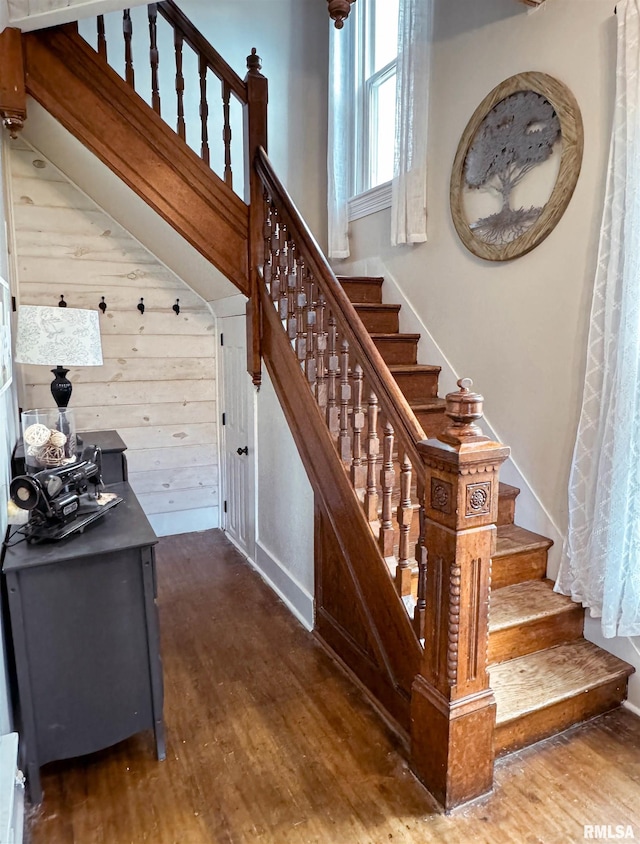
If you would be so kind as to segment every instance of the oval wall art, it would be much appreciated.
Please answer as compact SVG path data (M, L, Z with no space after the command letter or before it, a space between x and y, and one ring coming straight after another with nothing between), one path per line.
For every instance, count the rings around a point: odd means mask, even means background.
M581 167L583 148L583 126L578 104L569 89L555 78L541 72L526 72L510 77L495 88L476 109L461 138L453 166L450 188L450 201L454 225L463 243L475 255L491 261L504 261L523 255L537 246L553 229L566 209L575 188Z

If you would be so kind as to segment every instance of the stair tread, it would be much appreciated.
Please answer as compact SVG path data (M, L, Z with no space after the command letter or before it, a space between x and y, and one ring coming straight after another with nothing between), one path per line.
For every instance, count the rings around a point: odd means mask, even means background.
M410 405L413 411L419 411L424 412L440 410L446 406L446 402L444 398L434 397L434 398L423 400L418 403L410 402Z
M529 581L504 587L492 592L491 597L491 607L489 628L491 633L522 625L535 620L547 618L568 611L577 607L582 608L568 597L553 591L553 582L548 579L538 581Z
M517 497L520 493L521 490L519 488L501 481L499 483L499 495L507 497Z
M496 724L501 725L591 690L608 682L628 676L634 671L632 666L584 639L579 640L509 660L490 668L490 682L496 698Z
M547 537L534 533L514 524L497 526L497 536L496 551L493 559L511 554L542 549L548 549L553 545L553 541Z
M362 284L371 283L376 283L382 284L384 279L382 276L356 276L337 275L338 282L345 282L364 283Z
M370 336L375 340L377 339L382 340L419 340L421 336L419 333L404 333L396 332L390 333L370 332Z
M389 371L393 374L407 374L416 372L421 373L425 372L438 374L441 370L441 367L436 365L422 364L407 364L403 363L401 364L388 364ZM414 335L418 337L421 335Z
M398 312L402 305L397 305L385 303L369 303L365 302L361 303L357 302L356 303L352 303L357 310L376 311L381 311Z

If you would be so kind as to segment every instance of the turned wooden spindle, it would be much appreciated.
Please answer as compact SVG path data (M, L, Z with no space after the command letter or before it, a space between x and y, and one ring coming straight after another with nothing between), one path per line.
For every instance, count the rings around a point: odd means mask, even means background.
M123 32L125 47L125 79L131 88L135 90L135 77L133 64L132 45L132 22L129 9L123 10Z
M99 14L97 17L97 49L98 53L103 60L107 63L107 43L106 38L104 16Z
M272 216L271 201L266 191L263 196L263 201L264 213L262 234L263 238L263 261L262 265L263 275L263 279L273 302L272 265L271 245L272 231Z
M230 105L231 89L227 81L223 81L222 86L223 112L223 123L222 138L224 146L224 182L233 190L233 177L231 163L231 149L232 133L230 121Z
M353 369L353 409L352 416L353 446L351 468L351 480L355 489L363 489L366 484L366 463L363 450L362 435L365 423L365 418L363 406L363 394L364 384L362 367L357 363Z
M326 311L326 302L324 294L320 293L318 296L317 317L316 350L316 400L319 406L322 410L326 409L328 397L327 384L326 361L326 356L328 335L325 329Z
M295 296L295 349L298 360L302 363L306 359L307 353L307 336L305 322L305 310L307 302L307 296L305 288L306 272L306 268L302 260L298 260L297 264Z
M286 319L287 331L290 340L295 346L298 330L298 324L297 291L299 282L295 251L290 244L284 244L281 249L279 255L280 270L286 281L287 288L286 301L282 299L281 318Z
M161 115L161 103L159 89L159 80L158 76L159 60L159 53L157 43L157 3L152 3L148 5L148 12L150 47L151 87L152 107L157 114Z
M351 460L351 438L349 432L349 421L351 397L351 386L349 378L349 343L344 337L341 343L340 364L340 404L339 427L339 452L343 462L347 462Z
M412 570L410 564L410 534L414 512L411 496L412 464L405 453L400 462L400 499L397 509L397 521L399 528L398 562L396 572L396 586L401 597L411 595Z
M328 389L326 413L327 411L327 425L332 435L337 436L339 429L339 410L337 402L337 382L339 367L339 361L337 349L337 322L334 316L330 314L328 322L329 323L328 334L328 360L327 383Z
M383 449L383 461L380 473L380 483L382 494L382 508L379 539L379 546L383 556L388 557L393 556L394 546L394 537L392 515L392 499L395 482L395 474L393 460L393 452L395 432L390 422L386 421L384 428Z
M316 388L317 372L316 359L317 315L315 295L316 286L313 277L308 270L305 277L305 292L306 300L305 311L306 333L306 347L305 370L307 380L311 387L315 396L316 394Z
M176 69L175 84L177 103L177 119L176 130L178 135L184 140L186 139L186 126L184 114L184 98L185 82L183 72L183 51L184 37L182 33L178 28L174 28L174 46Z
M438 439L417 443L424 465L425 544L428 554L426 577L423 661L412 688L412 753L414 770L432 793L447 809L490 791L493 779L493 746L495 719L495 700L489 684L487 663L490 562L495 547L499 470L510 449L485 437L475 422L482 416L482 396L471 391L472 381L460 379L459 390L446 396L446 414L451 422Z
M367 458L367 477L365 499L365 513L368 521L373 522L378 521L378 514L379 498L377 482L377 466L379 454L379 440L377 431L379 406L377 397L372 390L369 395L367 410L367 425L368 431L366 448Z
M419 535L415 547L415 557L418 567L417 600L414 610L413 625L416 636L420 640L424 639L424 630L426 603L427 552L425 545L425 531L424 482L420 473L418 473L416 493L419 504L418 512L419 524Z
M208 114L209 110L207 98L207 77L208 65L205 57L201 54L199 58L198 66L200 93L200 108L199 108L201 124L201 158L208 166L210 163L210 152L208 140Z

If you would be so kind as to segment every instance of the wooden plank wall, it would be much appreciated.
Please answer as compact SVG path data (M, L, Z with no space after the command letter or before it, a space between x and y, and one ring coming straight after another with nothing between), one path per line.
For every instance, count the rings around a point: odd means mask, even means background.
M96 308L104 295L108 310L100 317L104 366L72 369L73 396L71 402L79 431L117 429L127 445L130 481L158 533L176 533L219 526L215 358L215 320L205 302L27 143L21 140L12 142L10 156L19 298L20 303L55 306L63 293L69 307ZM23 384L19 398L23 408L51 407L50 374L45 366L21 366ZM145 302L144 315L136 309L141 296ZM179 298L180 315L171 309Z

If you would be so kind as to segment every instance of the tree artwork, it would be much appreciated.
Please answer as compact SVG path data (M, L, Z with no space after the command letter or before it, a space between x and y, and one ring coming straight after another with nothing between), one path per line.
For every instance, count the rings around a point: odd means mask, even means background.
M469 148L464 165L466 187L493 193L501 200L501 208L498 212L470 223L472 233L486 243L501 246L517 239L535 224L544 208L539 207L511 208L511 197L514 189L530 171L551 157L556 143L561 138L561 125L554 106L543 96L530 89L512 94L496 104L485 116Z

